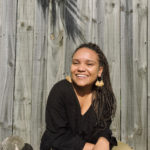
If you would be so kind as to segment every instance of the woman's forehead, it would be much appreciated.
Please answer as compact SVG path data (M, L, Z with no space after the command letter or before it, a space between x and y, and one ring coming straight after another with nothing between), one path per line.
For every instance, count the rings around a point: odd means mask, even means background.
M87 48L82 48L78 49L75 53L74 52L73 59L78 58L83 58L92 59L90 60L95 59L99 59L98 55L94 50Z

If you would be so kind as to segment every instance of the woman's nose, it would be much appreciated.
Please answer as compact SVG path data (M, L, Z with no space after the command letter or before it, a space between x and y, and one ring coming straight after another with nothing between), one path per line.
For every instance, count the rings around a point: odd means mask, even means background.
M85 66L81 64L81 65L78 66L78 71L82 72L81 71L83 72L84 71L86 70Z

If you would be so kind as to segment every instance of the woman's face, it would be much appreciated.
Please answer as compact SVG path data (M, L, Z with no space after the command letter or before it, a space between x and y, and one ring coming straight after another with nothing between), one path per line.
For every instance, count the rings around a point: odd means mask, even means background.
M71 77L73 81L76 85L81 87L88 86L92 86L95 82L98 76L99 77L100 77L103 70L103 68L99 66L99 60L98 56L96 52L88 48L79 48L74 54L72 59L71 72Z

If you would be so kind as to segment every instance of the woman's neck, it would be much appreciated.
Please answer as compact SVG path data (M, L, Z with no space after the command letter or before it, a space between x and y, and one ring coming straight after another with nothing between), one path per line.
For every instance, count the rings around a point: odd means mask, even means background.
M76 94L82 97L86 96L90 94L92 94L92 86L80 87L73 83L74 91L75 89Z

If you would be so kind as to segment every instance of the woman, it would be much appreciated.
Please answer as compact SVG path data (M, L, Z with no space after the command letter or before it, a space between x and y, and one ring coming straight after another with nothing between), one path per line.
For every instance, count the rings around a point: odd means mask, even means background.
M41 150L50 150L51 147L54 150L107 150L112 149L113 145L117 145L116 138L112 137L112 133L110 129L111 120L115 113L116 107L116 101L111 85L110 80L108 63L103 53L97 45L92 43L88 43L80 45L73 54L72 58L71 73L71 77L61 81L55 84L50 93L48 98L46 110L46 131L45 131L41 141Z

